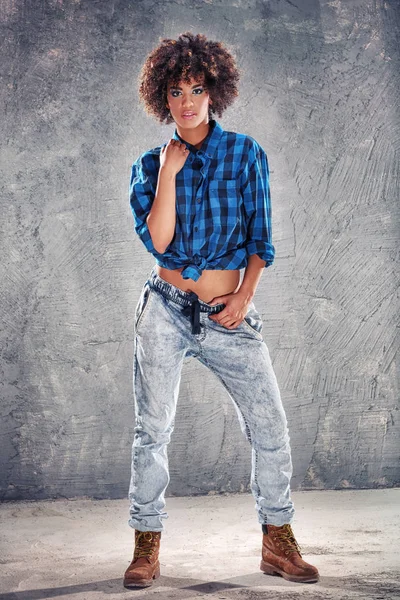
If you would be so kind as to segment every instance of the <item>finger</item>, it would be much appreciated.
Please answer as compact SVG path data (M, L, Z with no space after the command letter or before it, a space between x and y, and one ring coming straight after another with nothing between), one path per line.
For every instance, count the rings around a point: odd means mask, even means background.
M241 321L236 319L234 319L229 322L228 324L228 322L224 325L230 329L234 329L238 327L240 325Z
M231 321L225 321L223 322L219 322L220 325L226 328L230 329L233 322Z
M221 323L222 326L228 329L234 329L235 327L235 322L227 322L225 323Z
M223 311L219 312L214 315L215 319L217 322L221 322L222 321L228 317L229 319L229 315Z
M229 322L227 320L226 323L228 323L230 327L238 327L243 320L243 319L236 317L235 317L231 315Z
M217 297L213 298L211 302L208 304L213 305L225 302L224 301L225 297L226 296L220 296L222 297Z
M219 316L219 321L224 324L228 322L233 322L236 320L232 315L228 314L222 315L222 312L218 314Z
M219 319L219 314L211 314L213 315L209 315L209 318L213 320L215 322L219 324L222 324L220 318Z

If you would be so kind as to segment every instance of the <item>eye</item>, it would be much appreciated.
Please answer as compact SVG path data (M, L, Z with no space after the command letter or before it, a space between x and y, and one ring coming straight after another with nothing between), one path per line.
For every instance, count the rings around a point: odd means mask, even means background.
M204 92L204 89L202 88L196 88L192 91L195 95L199 95ZM178 97L181 92L179 91L181 90L171 90L170 93L172 97ZM196 93L199 92L199 94Z

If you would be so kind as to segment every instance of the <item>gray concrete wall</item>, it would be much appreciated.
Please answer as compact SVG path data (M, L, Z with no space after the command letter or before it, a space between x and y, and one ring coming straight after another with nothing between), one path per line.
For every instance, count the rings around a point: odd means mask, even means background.
M264 336L274 362L289 422L294 461L293 489L392 486L399 483L398 381L395 369L398 277L399 103L399 9L396 0L338 0L167 2L51 0L38 3L10 0L1 3L1 245L0 282L1 352L0 495L4 499L88 496L98 498L127 496L133 424L132 372L134 308L153 260L134 233L128 198L130 165L139 152L168 140L174 126L161 126L146 116L138 101L136 79L143 60L160 37L175 37L188 28L225 41L234 51L243 74L238 101L221 118L222 127L253 135L268 152L271 171L275 264L264 272L255 301L264 319ZM211 373L192 359L184 364L175 432L169 449L171 478L168 495L246 490L250 474L250 451L229 398Z

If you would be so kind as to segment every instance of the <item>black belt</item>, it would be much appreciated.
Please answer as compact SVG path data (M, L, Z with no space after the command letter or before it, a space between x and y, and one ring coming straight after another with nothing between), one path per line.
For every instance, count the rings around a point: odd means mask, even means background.
M188 292L188 299L191 303L182 309L182 313L186 316L190 317L192 328L192 334L201 334L200 317L200 312L207 312L211 314L216 314L220 312L225 308L225 304L217 305L214 307L206 306L202 306L196 293L191 291L192 292Z
M191 291L188 298L192 303L182 309L182 313L186 316L190 316L192 327L192 334L198 334L201 332L200 323L200 305L199 300L197 294Z
M217 304L213 306L208 305L199 299L197 294L193 291L185 292L158 277L154 271L148 281L149 286L164 297L184 306L181 310L184 315L190 318L193 334L197 334L201 333L200 318L200 312L207 312L211 314L215 314L220 312L225 308L225 304Z

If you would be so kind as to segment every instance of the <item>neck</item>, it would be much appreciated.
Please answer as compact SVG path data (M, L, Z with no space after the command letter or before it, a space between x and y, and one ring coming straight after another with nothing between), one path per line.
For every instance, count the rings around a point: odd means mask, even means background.
M208 134L210 128L209 121L200 123L197 127L193 128L183 128L177 124L176 126L177 132L182 139L199 149L201 147L202 143Z

